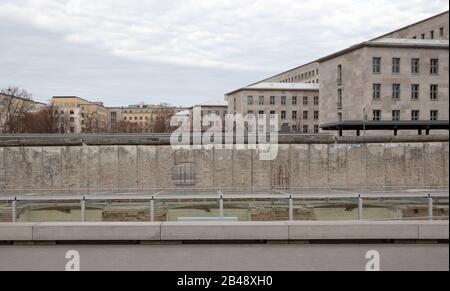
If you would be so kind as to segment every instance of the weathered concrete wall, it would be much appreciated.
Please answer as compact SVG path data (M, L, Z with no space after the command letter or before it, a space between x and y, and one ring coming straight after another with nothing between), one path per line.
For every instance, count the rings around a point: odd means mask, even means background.
M260 161L258 150L221 150L217 149L205 150L175 150L168 146L136 145L81 146L29 147L0 147L0 193L43 190L84 191L88 192L105 191L123 191L187 187L175 184L173 173L175 166L188 163L195 169L195 185L189 185L197 188L290 186L295 187L345 187L372 186L448 186L448 142L420 142L416 143L354 144L302 144L280 145L278 158L273 161Z

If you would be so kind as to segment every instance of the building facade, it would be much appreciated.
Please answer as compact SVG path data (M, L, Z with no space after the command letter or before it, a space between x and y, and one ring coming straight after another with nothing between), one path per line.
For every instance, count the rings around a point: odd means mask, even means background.
M108 116L106 107L100 102L91 102L85 99L75 96L54 96L51 101L58 111L60 116L61 127L65 133L80 133L87 132L91 133L102 132L106 130L108 122Z
M167 123L170 119L171 116L187 109L183 107L177 107L162 105L148 105L143 103L136 105L130 105L126 107L109 107L107 115L108 117L108 128L111 132L122 131L151 133L155 131L155 127L158 127L158 123L162 122Z
M321 129L317 130L317 126L353 121L379 123L389 121L395 128L395 123L407 123L411 124L422 122L447 122L448 129L449 81L449 11L432 17L346 49L255 83L247 87L228 93L225 97L229 102L229 111L240 113L277 113L280 117L279 127L282 131L301 132L325 132ZM300 89L306 85L318 85L314 90L308 90L310 97L319 99L319 105L314 109L298 107L302 104L301 95L309 96ZM298 84L297 90L289 90L281 85L276 92L276 84ZM392 134L392 130L381 131L377 130L366 134ZM298 98L296 105L279 105L287 103L294 97ZM361 134L360 129L344 133L348 135ZM268 97L276 100L274 105L265 100ZM306 117L302 123L296 119ZM401 131L408 134L413 131ZM264 100L261 104L258 97ZM311 121L311 110L314 115ZM330 126L322 126L328 130Z
M319 133L319 120L320 116L319 107L320 100L319 95L319 84L291 83L260 83L236 90L225 95L226 100L228 101L230 113L238 113L244 115L254 115L257 120L257 130L261 132L265 130L271 132L275 130L285 132L291 132L308 134L311 133ZM271 128L270 120L276 118L277 129ZM262 119L265 114L266 118Z

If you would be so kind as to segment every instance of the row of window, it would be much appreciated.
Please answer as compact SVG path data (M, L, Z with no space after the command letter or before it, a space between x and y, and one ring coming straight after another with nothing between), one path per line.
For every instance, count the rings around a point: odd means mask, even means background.
M373 110L373 119L374 121L378 121L382 120L382 111L380 110ZM430 111L430 115L429 117L431 121L435 121L439 119L439 111L437 110L432 110ZM392 113L392 120L395 121L400 121L401 119L401 114L400 110L393 110ZM412 110L411 113L411 120L414 121L418 121L420 118L420 110Z
M373 57L372 66L372 73L377 74L381 73L382 68L381 67L381 61L382 61L381 57ZM419 74L420 72L420 59L418 58L412 58L411 61L411 65L410 70L412 74ZM439 59L433 58L434 59L430 59L430 68L429 70L430 74L434 74L435 75L439 74ZM399 58L392 58L392 73L395 74L400 74L401 70L401 59ZM340 77L341 76L339 72L342 68L341 66L341 69L338 68L338 81Z
M418 100L420 96L420 85L418 84L412 84L410 88L411 100ZM430 100L436 101L438 98L439 86L436 84L431 84L429 90L429 94ZM378 83L374 83L373 86L373 99L378 101L381 97L382 89L382 85ZM399 84L392 84L392 98L396 100L399 100L401 95L401 85Z
M439 36L440 38L444 37L445 31L444 27L440 27L439 30ZM433 30L432 29L429 33L429 39L434 39L435 37L435 31ZM426 33L422 33L420 36L421 39L426 39ZM411 37L414 39L415 39L419 38L416 36Z
M284 120L288 119L288 115L287 111L281 111L281 119ZM297 120L298 116L298 112L296 111L292 111L291 113L291 117L293 120ZM308 120L309 118L309 112L307 111L303 111L303 120ZM314 120L319 120L319 111L315 111L314 110L313 115ZM265 113L266 112L262 110L258 112L259 119L263 119ZM275 118L276 112L274 111L270 111L270 118L273 119ZM249 116L250 115L254 114L254 112L250 110L248 112Z
M300 130L299 125L294 124L292 127L287 124L286 124L284 125L283 126L283 130L285 130L295 132L300 132ZM310 130L309 125L302 125L301 128L301 132L305 134L311 133L310 132ZM263 125L259 125L258 128L258 132L265 132L265 126ZM315 133L319 133L319 125L314 125L313 128L313 132ZM276 131L275 129L276 129L275 125L270 125L269 131L272 133ZM251 127L247 127L247 131L249 132L253 132L252 131Z
M258 105L265 105L265 97L263 96L259 96L258 101ZM247 105L252 105L254 104L254 100L253 96L248 96L247 99ZM287 105L287 97L285 96L281 96L281 105ZM276 97L271 95L270 100L270 105L276 105ZM293 96L291 102L292 105L297 105L298 101L298 100L297 96ZM303 105L306 106L309 104L309 97L305 96L303 98ZM313 100L314 106L318 106L319 104L319 97L315 96Z
M127 120L131 121L134 120L148 120L148 117L124 117L125 122ZM153 120L153 117L151 117L151 120Z
M315 69L308 72L302 73L293 77L288 78L281 81L281 83L290 83L298 81L302 81L306 79L310 79L311 78L319 75L319 69ZM315 79L311 82L315 83ZM317 80L317 84L319 82L318 78Z

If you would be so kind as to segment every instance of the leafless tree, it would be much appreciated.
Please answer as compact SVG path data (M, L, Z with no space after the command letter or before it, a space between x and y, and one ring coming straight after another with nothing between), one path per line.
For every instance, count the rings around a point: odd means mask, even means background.
M24 131L24 124L28 114L30 112L34 109L34 104L32 100L32 95L25 90L18 87L8 87L8 88L0 90L0 132L5 133L18 133Z
M173 107L166 103L159 104L155 111L155 117L153 127L153 132L158 133L165 133L170 132L173 130L170 124L171 117L175 114L175 109L174 111Z

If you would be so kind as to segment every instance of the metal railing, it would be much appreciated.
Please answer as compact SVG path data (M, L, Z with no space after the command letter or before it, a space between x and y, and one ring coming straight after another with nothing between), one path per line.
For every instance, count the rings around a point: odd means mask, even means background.
M11 222L17 223L18 203L51 203L60 202L65 203L72 202L80 205L81 217L81 222L86 222L86 215L87 203L95 201L107 201L114 202L137 201L148 204L149 222L155 222L155 203L174 200L187 206L194 201L215 201L219 208L219 220L224 220L225 216L224 206L225 202L266 200L271 201L286 201L286 205L289 221L294 221L295 202L311 200L325 200L327 204L331 200L341 199L354 201L357 211L357 220L365 220L364 211L365 202L376 199L381 202L396 199L423 199L426 203L427 216L416 216L415 219L448 219L448 216L434 217L434 211L435 201L442 198L446 199L444 206L448 208L448 201L449 195L448 190L444 188L421 190L403 190L395 188L388 190L353 192L346 189L320 189L306 188L272 189L268 190L258 189L251 192L246 189L176 189L143 193L100 193L80 195L56 194L49 195L33 194L14 196L0 196L0 202L6 202L11 204ZM396 204L391 202L388 206L393 206ZM382 217L375 220L383 220Z

